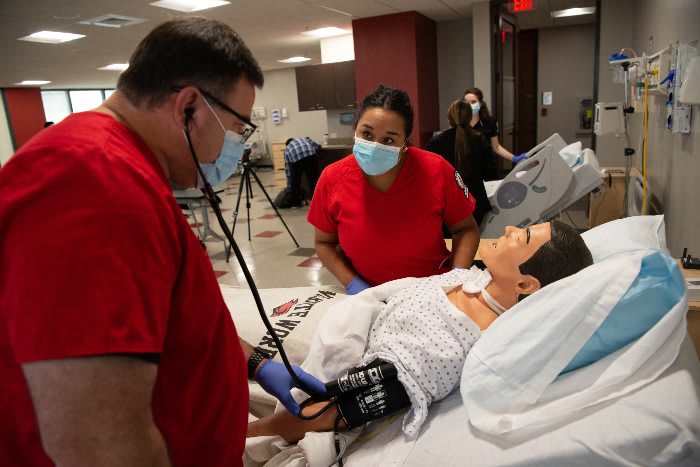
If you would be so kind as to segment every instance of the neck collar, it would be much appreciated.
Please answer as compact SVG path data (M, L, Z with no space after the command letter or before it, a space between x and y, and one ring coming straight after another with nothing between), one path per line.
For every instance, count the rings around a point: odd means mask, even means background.
M485 287L481 291L482 296L484 300L491 310L499 316L506 311L506 308L502 306L499 302L488 293Z

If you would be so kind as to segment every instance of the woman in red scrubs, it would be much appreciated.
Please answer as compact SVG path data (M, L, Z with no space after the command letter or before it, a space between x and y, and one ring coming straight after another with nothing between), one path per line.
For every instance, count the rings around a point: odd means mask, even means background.
M356 126L353 153L341 160L325 168L318 182L307 218L315 228L315 249L322 262L338 279L352 295L369 287L404 277L424 277L445 272L454 267L470 267L479 244L479 229L473 217L475 201L458 172L441 156L407 145L413 126L413 111L407 94L402 90L381 86L363 99ZM442 230L443 221L453 234L452 255L445 245Z

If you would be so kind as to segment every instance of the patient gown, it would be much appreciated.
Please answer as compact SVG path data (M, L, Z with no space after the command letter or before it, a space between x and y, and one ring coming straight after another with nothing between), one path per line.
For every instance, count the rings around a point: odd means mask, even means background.
M401 290L388 298L382 310L372 324L363 364L378 358L394 363L398 371L398 377L409 396L413 406L404 419L403 430L409 437L417 434L426 418L428 405L449 395L459 384L466 355L481 333L479 327L464 313L455 307L449 300L446 292L466 284L465 289L479 290L491 281L490 273L474 268L467 270L456 270L440 275L416 280L414 284Z

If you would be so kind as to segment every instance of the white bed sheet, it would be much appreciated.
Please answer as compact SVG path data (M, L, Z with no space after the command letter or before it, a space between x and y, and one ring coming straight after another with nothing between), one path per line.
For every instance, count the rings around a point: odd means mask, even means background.
M490 436L470 426L459 392L431 406L429 417L417 440L409 440L400 433L401 416L390 423L377 423L349 448L350 453L345 462L346 467L389 466L399 465L412 466L461 466L465 465L482 466L618 466L645 465L700 466L700 364L690 340L686 337L676 361L656 381L626 396L579 411L575 414L574 419L528 434L518 432L505 436Z

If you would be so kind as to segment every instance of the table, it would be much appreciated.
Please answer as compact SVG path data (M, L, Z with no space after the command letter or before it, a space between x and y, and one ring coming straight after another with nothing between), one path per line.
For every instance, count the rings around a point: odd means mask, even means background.
M187 189L185 190L173 190L173 194L178 204L186 204L193 215L195 222L195 227L199 235L199 240L203 242L210 237L226 242L220 234L211 230L208 215L208 203L203 192L199 189ZM200 209L202 216L202 230L198 227L195 212L196 207ZM215 191L216 194L224 192L223 188Z

